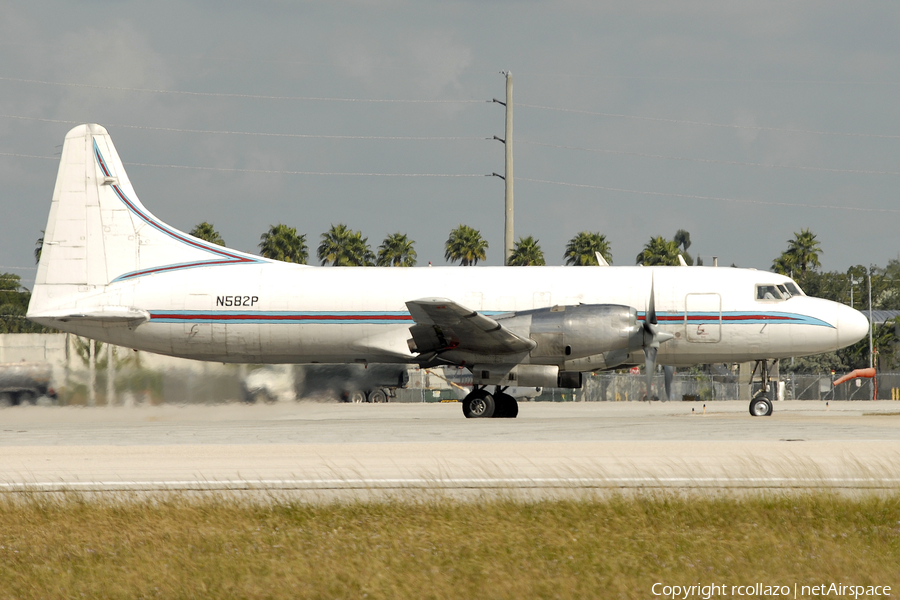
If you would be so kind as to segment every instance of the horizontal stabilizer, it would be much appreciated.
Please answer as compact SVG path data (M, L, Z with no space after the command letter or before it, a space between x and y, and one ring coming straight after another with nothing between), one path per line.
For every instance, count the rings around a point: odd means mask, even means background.
M52 321L61 322L74 322L89 323L94 322L99 326L107 327L112 326L123 326L133 328L150 320L151 316L148 311L132 307L108 306L81 312L66 311L52 312L30 315L31 319L45 324Z

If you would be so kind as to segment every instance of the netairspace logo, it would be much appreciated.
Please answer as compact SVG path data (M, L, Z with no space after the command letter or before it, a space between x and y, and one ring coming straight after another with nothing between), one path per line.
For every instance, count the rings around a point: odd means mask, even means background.
M891 586L873 586L851 585L840 583L823 583L815 585L774 585L758 583L747 585L731 585L711 583L704 585L699 583L687 586L666 584L657 582L652 586L651 593L655 596L672 600L688 600L694 598L705 600L721 597L775 597L799 599L826 595L830 597L846 598L891 597Z

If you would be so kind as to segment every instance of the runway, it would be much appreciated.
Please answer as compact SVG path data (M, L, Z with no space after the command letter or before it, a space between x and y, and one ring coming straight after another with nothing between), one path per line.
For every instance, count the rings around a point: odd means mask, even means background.
M367 404L281 403L266 405L151 406L132 408L16 407L0 409L0 492L81 490L99 492L186 490L274 491L324 497L352 493L443 490L456 492L494 490L521 491L538 494L619 489L801 489L818 488L900 490L900 402L822 402L777 402L772 417L750 417L745 402L610 403L521 403L519 419L465 420L459 404Z

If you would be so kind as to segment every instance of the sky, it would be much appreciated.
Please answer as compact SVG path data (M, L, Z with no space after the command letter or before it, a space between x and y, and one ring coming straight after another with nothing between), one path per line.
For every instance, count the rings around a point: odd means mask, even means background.
M78 123L95 122L108 128L141 202L162 220L184 231L209 220L232 248L258 253L259 238L272 224L285 223L305 235L313 258L322 233L339 222L363 233L374 250L389 233L402 232L414 240L420 265L444 265L444 241L459 223L477 228L489 243L485 265L503 264L504 201L504 167L505 108L491 99L505 100L505 70L513 76L515 234L538 239L549 265L562 265L566 242L580 231L600 232L609 240L615 265L632 265L649 238L690 231L692 256L767 271L796 232L809 228L820 240L825 271L898 259L900 156L900 3L893 1L655 1L369 1L148 2L0 0L0 270L19 274L29 288L35 276L34 246L45 227L64 134Z

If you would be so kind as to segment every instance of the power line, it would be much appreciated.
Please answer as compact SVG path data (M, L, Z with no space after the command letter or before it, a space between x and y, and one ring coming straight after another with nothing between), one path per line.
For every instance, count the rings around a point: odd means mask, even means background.
M793 203L707 196L638 190L583 184L578 184L520 177L518 180L538 183L590 189L650 196L682 198L683 199L705 200L740 203L799 208L829 209L866 212L900 213L900 209L873 208L831 205L818 205L806 203Z
M836 132L762 126L739 125L664 118L580 110L524 104L516 104L520 107L595 116L639 120L721 128L754 130L759 131L769 131L837 136L878 138L887 139L900 139L900 135Z
M80 83L58 82L20 78L0 77L0 81L7 81L65 87L77 87L106 90L206 97L217 97L268 100L338 102L417 104L482 104L491 100L448 100L383 99L309 96L286 96L216 92L197 92L193 91L122 87ZM535 109L586 115L700 126L723 128L836 136L877 138L886 139L900 139L900 135L896 135L810 130L765 126L740 125L624 114L562 108L518 103L518 106ZM812 83L843 83L822 81ZM891 85L898 85L890 82L882 82ZM72 123L71 121L55 121L57 122Z
M157 164L124 162L123 165L159 168L189 169L231 172L270 174L305 175L336 176L394 177L434 177L465 178L484 177L490 175L480 174L453 174L431 173L386 173L364 172L328 172L306 171L228 168Z
M601 74L566 73L546 72L537 72L521 71L526 75L548 77L582 79L610 80L660 81L684 83L725 83L758 84L824 85L855 86L865 85L872 86L899 86L900 82L894 81L861 81L837 80L787 79L766 79L716 78L681 76Z
M887 80L874 81L819 79L767 79L658 75L634 75L599 73L589 74L581 72L573 73L537 71L521 71L522 74L534 77L564 78L586 80L619 80L652 81L687 83L718 83L804 85L866 86L899 86L900 82ZM189 61L248 63L279 65L303 65L333 69L338 66L336 62L291 59L263 58L244 56L212 56L205 54L192 54L160 52L161 56L173 57L183 62ZM368 64L367 68L374 70L409 72L433 73L436 69L433 65L419 67L408 65ZM0 41L0 45L26 47L43 47L42 44L5 41ZM484 74L495 74L497 69L481 69L471 68L468 72ZM31 82L35 80L0 77L0 80ZM457 72L454 67L442 70ZM97 58L101 58L102 54L96 53Z
M585 148L524 141L518 143L554 148L567 149L609 154L682 161L776 169L872 175L886 175L899 176L900 172L892 171L878 171L805 166L796 166L710 159L682 157L623 151ZM122 162L127 166L232 172L296 175L347 176L417 177L482 177L484 174L440 174L430 173L414 174L392 173L342 172L326 172L283 170L246 169L147 163ZM43 156L14 153L0 152L1 156L59 161L59 156ZM560 182L555 182L561 185L570 185Z
M825 167L799 166L748 162L672 156L635 152L611 150L559 145L528 141L517 141L517 143L561 149L567 149L616 155L632 156L671 160L742 166L748 166L777 169L794 170L803 170L827 172L861 174L890 175L900 175L900 172L892 171L884 171L830 168Z
M282 170L246 169L181 165L122 162L126 166L132 166L156 168L166 168L188 170L200 170L222 172L233 172L267 174L302 175L372 177L431 177L464 178L486 177L484 173L474 174L421 173L386 173L364 172L329 172ZM60 157L30 155L0 152L0 156L5 156L52 160L58 161Z
M166 90L147 88L140 88L108 86L80 83L56 82L19 78L0 77L0 81L7 81L65 87L87 88L114 91L123 91L147 93L209 97L241 98L248 99L300 101L350 102L369 103L425 104L457 104L484 103L484 100L426 100L404 99L384 99L329 97L305 96L287 96L210 92L201 92L177 90Z
M796 165L785 165L739 161L730 161L689 157L683 157L624 151L567 146L527 141L516 141L515 144L524 144L561 149L566 149L615 155L631 156L678 161L694 162L786 170L857 174L868 175L884 175L899 176L900 172L896 171L885 171L850 169L843 169ZM273 174L332 175L363 175L363 173L310 172L302 171L268 171L249 169L223 168L179 165L167 165L125 162L124 165L163 168L253 172ZM0 156L49 160L59 160L59 156L44 156L16 153L0 152ZM429 174L406 174L402 176L430 176L479 177L479 174L444 175ZM387 176L401 176L401 174L381 174ZM467 139L484 139L482 138L463 138Z
M221 130L209 130L178 128L115 124L106 124L105 127L111 127L183 133L215 134L286 138L335 139L380 140L443 141L450 140L457 141L461 140L466 141L492 139L481 136L372 136L350 135L306 134L276 133ZM0 114L0 117L21 120L67 124L80 124L84 121L63 120Z
M435 177L458 178L472 178L490 176L482 173L471 174L425 173L386 173L364 172L329 172L285 170L248 169L181 165L128 162L122 162L126 166L132 166L156 168L166 168L188 170L201 170L223 172L229 172L296 175L345 176L388 177ZM59 157L41 156L0 152L0 156L7 156L38 159L59 160Z
M10 153L0 152L0 156L5 156L22 158L45 159L54 160L58 161L60 157L58 156L53 157L47 156L41 156L24 154L16 153Z

